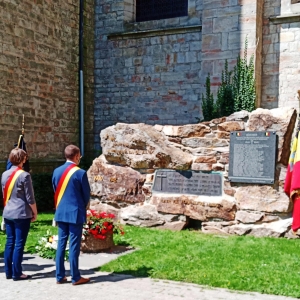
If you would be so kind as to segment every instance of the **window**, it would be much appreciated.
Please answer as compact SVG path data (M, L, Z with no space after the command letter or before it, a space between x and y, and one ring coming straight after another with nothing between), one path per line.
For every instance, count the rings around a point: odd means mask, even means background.
M291 4L293 4L300 3L300 0L291 0Z
M171 18L186 16L188 15L188 0L136 0L136 22L140 22L144 21L164 19Z

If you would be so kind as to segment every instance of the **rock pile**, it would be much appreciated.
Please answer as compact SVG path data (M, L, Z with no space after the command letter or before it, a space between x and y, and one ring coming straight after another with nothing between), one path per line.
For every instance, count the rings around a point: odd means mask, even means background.
M131 124L119 123L102 130L100 135L103 154L94 160L93 164L88 172L89 181L91 186L91 208L99 210L113 212L123 223L149 227L156 226L170 229L179 230L185 227L191 219L201 221L202 232L228 234L281 237L286 236L290 228L292 206L289 199L283 192L283 187L289 155L290 144L296 120L296 110L292 108L279 108L271 110L257 109L251 113L244 111L235 113L230 116L201 123L178 126L162 125ZM275 131L278 137L278 156L276 166L276 177L273 185L265 185L242 183L233 183L228 181L230 131ZM215 171L222 172L224 179L222 196L213 197L199 195L179 194L152 193L152 187L155 169L189 170L202 171Z

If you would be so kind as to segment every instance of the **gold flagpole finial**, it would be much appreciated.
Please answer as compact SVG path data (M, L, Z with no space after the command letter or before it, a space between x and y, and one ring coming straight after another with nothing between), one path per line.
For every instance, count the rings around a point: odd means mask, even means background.
M24 135L25 129L24 130L25 123L24 119L24 115L23 113L22 126L22 135Z

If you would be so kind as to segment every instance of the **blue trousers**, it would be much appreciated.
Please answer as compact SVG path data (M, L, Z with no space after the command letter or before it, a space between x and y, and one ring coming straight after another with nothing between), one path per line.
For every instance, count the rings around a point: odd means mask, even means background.
M56 255L56 277L57 281L61 281L65 276L65 268L64 263L65 251L68 239L70 236L69 245L69 254L70 270L73 283L78 281L81 278L79 270L79 262L78 264L79 259L82 231L83 224L75 224L63 222L57 222L58 228L58 243Z
M4 254L5 268L6 276L8 277L19 278L22 274L22 266L23 254L24 248L30 227L31 219L15 219L14 220L4 219L6 227L6 242Z

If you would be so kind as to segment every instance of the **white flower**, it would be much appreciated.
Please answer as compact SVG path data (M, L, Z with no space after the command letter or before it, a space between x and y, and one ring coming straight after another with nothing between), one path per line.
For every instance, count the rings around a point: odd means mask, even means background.
M48 242L45 244L46 249L47 248L52 248L52 244Z

